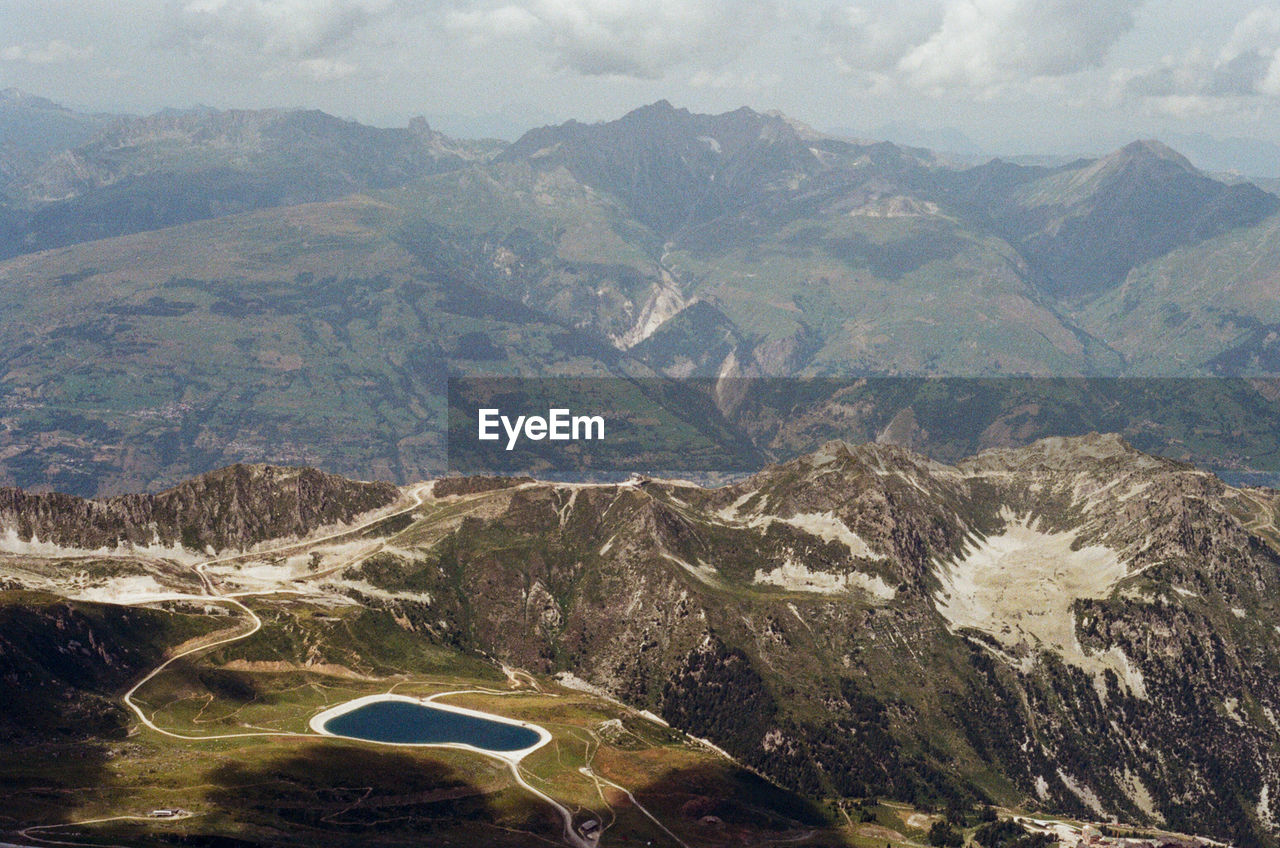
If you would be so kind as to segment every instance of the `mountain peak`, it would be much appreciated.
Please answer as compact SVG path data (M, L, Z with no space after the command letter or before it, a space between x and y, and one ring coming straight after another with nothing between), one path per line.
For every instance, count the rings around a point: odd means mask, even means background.
M676 107L664 98L652 103L638 107L628 112L617 120L617 124L638 120L667 120L686 117L690 115L687 109Z
M1125 461L1152 468L1169 466L1171 461L1143 454L1118 434L1093 432L1075 436L1056 436L1039 439L1025 446L993 448L961 461L958 467L967 473L983 473L993 470L1004 472L1011 469L1036 467L1078 470L1102 462Z
M788 176L820 167L807 145L789 122L744 108L716 115L693 113L664 99L634 110L616 120L588 125L569 123L531 130L504 151L499 161L536 160L544 167L564 166L582 182L621 198L641 222L667 235L692 222L704 221L759 202L772 186L785 184Z
M44 97L37 96L16 87L8 87L0 90L0 104L22 106L39 109L49 109L63 111L71 111Z
M1198 172L1194 165L1184 156L1158 140L1148 139L1132 142L1104 159L1131 161L1161 161L1173 164L1189 172Z

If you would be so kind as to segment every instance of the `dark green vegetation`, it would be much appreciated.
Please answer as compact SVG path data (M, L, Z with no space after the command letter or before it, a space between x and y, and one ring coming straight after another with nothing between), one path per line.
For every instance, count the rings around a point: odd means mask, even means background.
M981 825L974 834L974 841L985 848L1048 848L1055 841L1046 834L1030 834L1022 827L1011 821L1003 821L994 821Z
M1157 143L1135 143L1109 156L1050 169L997 162L961 170L923 150L829 138L781 118L744 109L718 116L693 115L661 101L606 124L542 127L510 145L453 141L417 122L404 129L373 129L312 112L202 111L120 119L81 115L10 91L0 105L8 142L1 152L0 253L14 257L0 265L0 480L86 495L165 488L197 473L244 460L314 465L344 474L405 482L438 472L444 463L444 386L450 373L742 378L711 396L755 448L780 459L821 444L792 433L781 450L753 420L730 416L761 378L773 376L958 375L1268 375L1280 372L1278 200L1249 183L1220 184ZM814 430L864 438L840 404L810 411ZM1076 432L1068 410L1050 407L1027 414L1033 433ZM1191 425L1163 418L1150 444L1182 438ZM1019 428L997 428L976 446L1022 443ZM1241 470L1235 456L1206 442L1212 466ZM904 407L879 407L871 417L888 421ZM692 416L705 399L675 413Z
M12 590L0 592L0 678L6 687L5 708L0 711L0 739L11 748L38 740L55 739L65 743L87 742L83 754L89 758L98 742L125 738L128 715L115 696L128 683L161 660L165 648L219 628L226 622L209 616L164 613L157 610L72 603L50 595Z

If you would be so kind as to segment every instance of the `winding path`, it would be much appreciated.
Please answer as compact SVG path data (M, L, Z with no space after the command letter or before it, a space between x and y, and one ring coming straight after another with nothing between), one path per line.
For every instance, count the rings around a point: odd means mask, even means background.
M222 593L205 571L208 566L247 557L277 553L303 546L310 546L359 532L385 520L409 513L423 505L426 493L433 484L424 484L415 488L411 494L414 500L410 505L359 524L324 536L257 551L236 553L203 561L194 567L207 594L177 596L171 599L203 600L234 605L246 614L252 623L248 630L216 641L200 644L170 657L150 672L125 693L123 701L145 726L156 732L170 737L191 741L267 736L286 737L308 736L313 734L282 731L267 731L195 736L175 733L158 727L133 699L138 690L175 662L192 654L245 639L259 631L262 626L261 618L238 598L279 594L302 594L299 590L279 589L240 593Z
M210 642L199 644L170 657L154 668L124 694L123 701L144 726L157 733L176 739L198 741L258 737L327 737L313 732L259 731L209 735L191 735L178 733L158 727L134 699L138 691L174 663L193 654L246 639L262 629L262 619L240 598L286 594L303 594L300 590L276 589L253 592L223 593L205 571L209 566L252 556L278 553L351 535L388 519L411 512L422 506L431 484L423 484L412 492L414 502L405 508L384 514L358 525L320 537L271 548L221 556L201 562L194 567L207 594L167 596L167 600L194 600L229 604L241 610L248 618L250 626L242 632ZM597 840L584 837L575 831L572 812L564 805L528 782L521 772L519 761L492 754L507 765L515 782L531 794L553 807L562 821L564 840L575 848L597 848ZM508 694L490 690L476 689L437 693L426 700L459 694ZM606 779L606 782L624 792L640 810L670 835L669 830L635 801L631 793ZM82 824L127 819L147 819L135 816L118 816L77 823ZM532 676L523 672L536 689L537 685ZM37 841L53 842L36 836L28 837ZM340 565L344 568L353 564L354 560Z
M690 848L687 844L668 828L639 802L631 792L624 787L598 774L588 765L579 768L579 772L590 778L601 782L625 794L635 808L649 819L683 848Z

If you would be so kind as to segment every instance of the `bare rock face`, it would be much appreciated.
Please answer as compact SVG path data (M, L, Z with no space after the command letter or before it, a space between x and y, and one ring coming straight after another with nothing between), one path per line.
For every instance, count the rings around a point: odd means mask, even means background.
M390 483L353 481L312 469L254 465L236 465L201 476L158 494L125 495L99 500L89 500L59 493L37 494L14 488L0 488L0 530L22 542L43 542L87 550L133 546L179 546L196 551L244 548L269 539L302 536L322 526L349 521L361 514L393 504L399 496L399 489Z

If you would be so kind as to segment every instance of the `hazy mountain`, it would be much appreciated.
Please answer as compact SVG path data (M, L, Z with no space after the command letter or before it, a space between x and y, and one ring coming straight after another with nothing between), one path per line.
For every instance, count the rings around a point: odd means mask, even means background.
M1272 180L1280 177L1280 145L1258 139L1235 137L1222 138L1205 133L1174 133L1167 136L1168 142L1184 152L1203 169Z
M1025 168L1010 169L997 161L961 175L971 203L986 210L996 228L1026 255L1044 292L1075 301L1118 286L1132 269L1173 249L1193 244L1231 230L1256 224L1280 209L1280 200L1250 184L1225 185L1196 170L1186 158L1158 142L1140 140L1102 158L1047 171Z
M585 125L576 122L530 131L503 152L501 161L531 160L540 168L565 166L579 181L623 199L635 217L664 238L687 226L718 217L764 201L772 194L784 190L788 179L802 179L823 169L819 157L797 128L780 117L762 115L746 108L718 116L695 115L661 100L609 123Z
M407 128L379 130L314 111L197 110L115 120L74 146L51 153L13 182L10 224L0 245L0 254L12 255L112 236L158 229L182 223L260 208L338 198L354 192L398 185L424 174L454 168L487 155L491 145L453 142L418 119Z
M444 468L443 426L447 369L609 375L621 356L613 346L475 284L471 254L443 234L406 234L404 215L394 207L365 198L250 213L19 257L0 266L0 329L5 417L3 482L87 494L166 488L191 475L239 461L318 465L353 476L400 480L428 476Z
M1217 181L1162 144L1141 141L1101 158L1054 166L1001 162L961 168L919 148L831 138L780 116L744 110L701 116L660 101L609 122L536 128L510 146L449 140L420 122L401 129L375 129L314 112L196 110L117 120L20 174L18 200L0 206L0 234L14 257L0 265L0 337L5 343L0 389L12 426L2 432L4 482L61 487L83 494L171 485L185 476L237 461L314 462L331 470L403 481L440 467L441 383L449 367L505 373L616 373L618 369L729 379L805 376L1271 375L1280 368L1275 336L1280 251L1272 250L1279 200L1254 186ZM815 447L801 439L776 456Z
M5 146L33 157L44 155L75 147L90 139L107 125L116 120L116 116L77 112L59 105L47 99L12 88L0 89L0 138Z
M832 135L848 138L866 138L889 141L901 145L928 149L969 159L989 155L978 143L961 130L954 127L930 128L908 121L894 121L876 126L870 130L847 127L835 127L826 131Z

